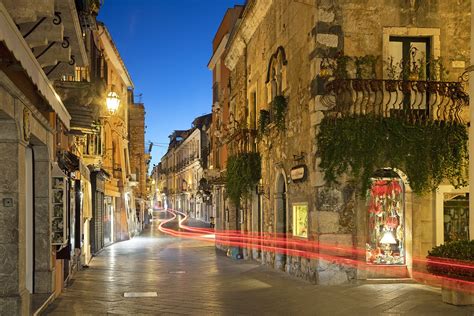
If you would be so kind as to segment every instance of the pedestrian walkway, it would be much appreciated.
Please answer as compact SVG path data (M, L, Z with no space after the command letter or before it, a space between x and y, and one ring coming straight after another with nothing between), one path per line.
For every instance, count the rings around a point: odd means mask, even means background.
M158 231L156 223L138 238L110 246L92 261L90 268L77 273L72 284L46 311L45 315L103 315L112 314L135 315L146 314L159 315L163 314L210 315L399 315L474 315L474 307L455 307L441 302L440 290L417 284L356 284L340 286L317 286L248 261L235 261L217 253L211 243L164 236ZM124 297L124 292L157 292L155 297Z

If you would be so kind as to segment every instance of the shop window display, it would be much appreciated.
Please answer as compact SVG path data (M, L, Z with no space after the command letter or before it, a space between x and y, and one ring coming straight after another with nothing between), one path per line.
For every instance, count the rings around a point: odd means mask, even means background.
M298 204L293 204L293 231L294 231L293 235L298 237L302 237L306 238L308 235L308 205L305 203L300 203Z
M444 241L447 242L461 240L469 240L469 193L462 194L445 194L444 197L443 223L444 229Z
M373 178L367 194L368 208L368 242L366 246L366 260L368 264L389 265L401 265L405 264L404 234L404 192L402 180L398 177L391 177L389 178Z

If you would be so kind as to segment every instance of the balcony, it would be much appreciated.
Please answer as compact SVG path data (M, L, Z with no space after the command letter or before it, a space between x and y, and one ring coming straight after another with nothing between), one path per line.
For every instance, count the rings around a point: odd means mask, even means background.
M461 123L467 122L468 115L467 108L469 104L469 97L464 90L462 83L458 82L419 81L401 80L366 79L334 79L326 84L325 93L320 100L327 109L326 116L337 118L341 117L370 115L378 117L395 117L408 120L413 123L423 123L437 121L443 121Z

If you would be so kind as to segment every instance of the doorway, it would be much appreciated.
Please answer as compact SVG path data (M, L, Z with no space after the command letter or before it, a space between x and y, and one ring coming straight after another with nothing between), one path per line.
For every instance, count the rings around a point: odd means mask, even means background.
M278 177L276 189L275 199L276 227L276 233L278 238L286 238L287 232L287 200L286 196L287 190L286 183L284 175L280 173ZM282 253L276 253L275 258L275 264L278 269L285 270L286 266L286 254Z

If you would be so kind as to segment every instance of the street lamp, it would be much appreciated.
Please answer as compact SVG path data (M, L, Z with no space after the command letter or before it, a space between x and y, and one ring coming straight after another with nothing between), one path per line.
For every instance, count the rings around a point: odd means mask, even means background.
M109 112L109 113L113 114L117 111L120 104L120 98L118 94L116 92L112 91L108 93L106 100L106 105Z

